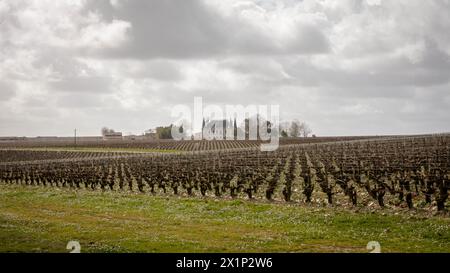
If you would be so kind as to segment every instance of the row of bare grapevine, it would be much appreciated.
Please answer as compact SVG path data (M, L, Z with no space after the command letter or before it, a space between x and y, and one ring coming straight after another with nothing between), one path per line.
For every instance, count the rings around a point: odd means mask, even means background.
M194 196L194 195L239 198L278 200L289 202L310 202L319 199L332 205L343 201L355 206L367 204L367 200L372 200L382 207L389 205L413 208L418 205L434 206L439 210L444 210L448 204L448 191L450 187L450 136L429 136L410 138L396 138L388 140L340 142L321 144L281 146L276 152L262 152L257 149L221 150L216 152L146 155L135 157L112 157L99 160L83 159L72 161L53 161L40 164L20 164L0 165L0 180L6 183L111 190L128 190L155 194L159 193Z

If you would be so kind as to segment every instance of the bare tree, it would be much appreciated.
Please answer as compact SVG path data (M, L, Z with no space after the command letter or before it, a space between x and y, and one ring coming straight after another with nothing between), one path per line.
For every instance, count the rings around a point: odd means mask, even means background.
M300 125L300 133L304 138L305 136L305 138L309 136L312 132L311 128L304 122L303 121Z
M289 132L290 123L285 121L284 121L279 124L279 130L282 138L283 137L287 137L289 136L288 132Z
M104 136L108 134L114 133L116 131L107 127L102 127L101 132L103 137Z
M292 120L294 121L289 122L285 121L281 123L280 124L280 128L281 136L284 137L308 137L311 135L312 131L308 124L304 123L306 122L301 122L297 119Z
M289 130L289 135L292 137L299 137L301 135L302 129L302 124L304 123L301 123L297 120L293 120L291 123Z
M308 137L312 132L311 128L305 122L301 122L297 119L292 120L294 121L288 122L284 122L280 123L279 127L281 134L282 137Z

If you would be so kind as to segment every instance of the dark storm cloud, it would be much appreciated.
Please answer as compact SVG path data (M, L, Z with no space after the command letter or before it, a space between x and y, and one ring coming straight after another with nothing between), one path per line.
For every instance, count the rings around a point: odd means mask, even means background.
M330 68L323 68L317 67L310 63L309 60L301 59L297 62L285 65L285 71L295 79L292 83L313 86L332 86L337 88L344 87L351 89L356 88L363 88L374 91L367 94L370 96L378 96L383 94L383 89L394 91L393 88L397 88L401 89L406 86L436 86L446 84L450 82L450 56L436 47L433 43L428 43L418 61L413 62L404 56L392 57L386 56L378 60L374 60L358 69L350 67L348 69ZM355 93L351 92L346 95L352 96ZM377 93L373 88L379 88Z
M15 90L14 83L9 82L0 80L0 101L5 101L13 97L15 93Z
M140 1L136 0L122 1L117 1L117 7L112 6L111 1L90 1L86 8L86 12L96 11L109 21L117 19L132 23L129 33L130 40L122 46L112 49L95 51L91 53L110 58L198 58L224 56L238 54L250 55L261 54L302 54L323 53L328 51L329 47L327 39L317 26L309 25L298 25L294 34L297 38L291 42L281 43L273 38L271 33L263 31L242 20L225 16L199 0L185 1L170 0L160 1Z
M57 99L57 105L60 107L68 109L78 109L93 108L97 107L102 104L101 96L100 96L96 94L61 94Z
M198 1L120 1L120 8L113 7L110 1L89 1L86 11L96 10L107 20L115 18L132 23L132 29L130 35L131 40L122 47L112 50L96 52L105 56L114 57L150 58L163 57L181 58L186 57L198 57L219 53L221 48L227 48L225 30L221 16L212 13Z
M316 54L325 53L329 51L330 47L328 38L320 31L319 31L317 27L312 25L299 25L296 29L297 33L294 33L296 39L288 45L289 53L294 54L299 54L297 53L306 54Z
M58 80L49 82L49 85L52 90L66 92L81 92L79 93L85 92L96 93L109 92L112 86L111 78L103 77L90 77L81 76L77 77L68 77Z
M123 71L129 76L137 78L149 78L164 81L170 82L170 81L174 82L182 79L183 75L178 63L170 60L162 59L155 59L157 60L141 61L134 61L129 64L121 64L126 67L126 71Z

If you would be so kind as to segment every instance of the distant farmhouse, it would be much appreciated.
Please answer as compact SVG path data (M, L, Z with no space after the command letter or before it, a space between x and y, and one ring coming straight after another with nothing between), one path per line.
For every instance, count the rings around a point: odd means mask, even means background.
M121 140L123 139L123 135L122 132L107 132L103 134L103 140Z

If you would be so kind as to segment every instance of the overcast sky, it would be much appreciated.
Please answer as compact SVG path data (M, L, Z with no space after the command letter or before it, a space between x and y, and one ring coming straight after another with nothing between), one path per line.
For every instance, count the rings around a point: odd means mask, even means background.
M107 126L126 133L141 133L147 129L174 121L170 116L171 106L182 103L192 105L194 96L203 96L204 103L237 104L279 104L283 120L295 118L306 121L317 135L409 134L450 131L450 1L396 0L316 0L252 0L158 0L144 1L122 0L77 0L71 1L37 0L33 1L0 0L0 136L71 135L76 127L81 135L99 135L101 126Z

